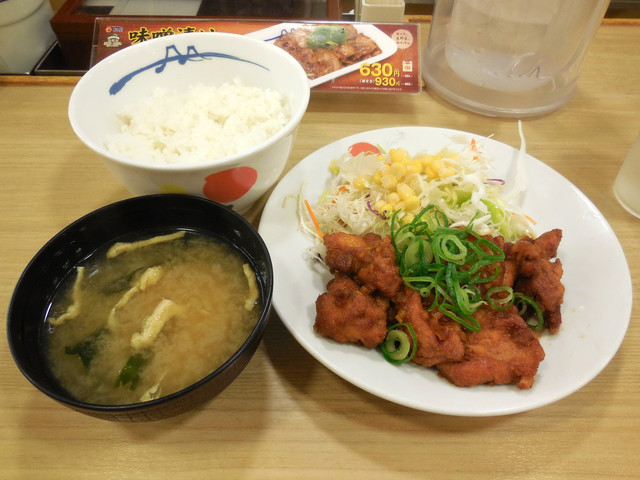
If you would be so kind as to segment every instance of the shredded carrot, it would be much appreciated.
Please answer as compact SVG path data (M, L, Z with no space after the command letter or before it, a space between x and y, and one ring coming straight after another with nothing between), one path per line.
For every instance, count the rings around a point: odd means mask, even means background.
M304 200L305 205L314 224L317 233L320 238L323 238L324 236L320 229L319 224L308 201Z
M477 144L475 139L473 138L472 137L470 144L471 150L474 152L478 152ZM473 158L474 161L478 161L479 157L478 155L474 155Z
M537 223L533 218L525 214L520 214L513 212L513 215L517 216L521 216L528 220L531 224L536 225Z

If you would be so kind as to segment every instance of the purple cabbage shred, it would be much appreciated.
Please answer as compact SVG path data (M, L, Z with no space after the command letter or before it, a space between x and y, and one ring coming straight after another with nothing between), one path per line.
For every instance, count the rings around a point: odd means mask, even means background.
M366 204L368 209L377 216L383 220L387 220L388 218L383 211L382 213L372 207L370 201L367 201Z

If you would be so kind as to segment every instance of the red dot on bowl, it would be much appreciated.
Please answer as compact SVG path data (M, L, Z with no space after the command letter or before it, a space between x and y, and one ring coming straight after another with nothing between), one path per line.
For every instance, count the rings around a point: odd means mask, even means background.
M219 172L214 173L206 177L203 192L206 197L214 201L222 203L227 203L232 202L240 198L248 192L256 182L257 178L257 171L250 167L236 167Z

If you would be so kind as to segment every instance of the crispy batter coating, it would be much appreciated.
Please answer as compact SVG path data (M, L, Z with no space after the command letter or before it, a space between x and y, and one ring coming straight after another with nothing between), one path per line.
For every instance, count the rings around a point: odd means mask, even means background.
M408 323L413 327L418 346L413 362L430 367L445 361L459 361L463 359L465 351L463 342L466 335L459 323L450 320L438 311L430 311L424 308L420 294L406 285L402 290L393 300L396 311L395 320L402 323Z
M392 298L403 283L396 260L395 250L389 236L384 237L374 234L367 234L363 236L359 236L343 233L333 233L324 236L324 241L327 251L325 262L331 271L351 275L366 289L370 292L378 292L388 298Z
M551 260L557 255L557 250L562 237L562 230L555 229L542 234L537 239L524 238L512 244L508 244L505 250L508 260L513 261L517 266L517 276L515 289L533 298L541 308L545 321L545 325L551 333L556 333L559 329L561 322L561 306L563 302L565 288L561 281L563 270L560 259Z
M338 273L328 284L326 293L320 295L316 302L317 317L314 328L319 334L333 339L341 343L360 343L369 348L375 348L384 340L386 333L388 301L380 297L374 297L347 276Z
M531 387L540 362L544 359L545 354L536 335L517 313L515 307L501 311L483 307L478 310L474 316L483 328L478 332L469 332L465 341L464 360L455 362L447 361L437 364L438 372L455 385L468 387L483 384L499 385L508 384L515 384L520 388L526 389Z

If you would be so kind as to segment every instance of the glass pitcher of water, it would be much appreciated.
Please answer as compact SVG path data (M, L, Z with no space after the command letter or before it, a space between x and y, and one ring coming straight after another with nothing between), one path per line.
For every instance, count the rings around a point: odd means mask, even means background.
M580 67L609 4L608 0L436 0L428 42L423 54L423 75L429 87L445 99L465 109L488 115L522 117L547 113L558 108L570 98L576 87Z

